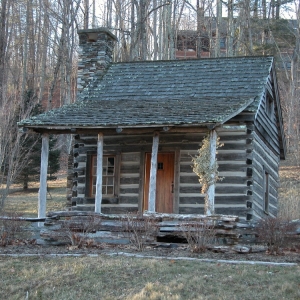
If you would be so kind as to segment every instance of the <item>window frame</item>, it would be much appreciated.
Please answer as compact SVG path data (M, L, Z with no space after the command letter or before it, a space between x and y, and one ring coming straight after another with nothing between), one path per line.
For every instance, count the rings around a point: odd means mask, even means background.
M93 183L94 172L96 172L96 168L94 168L94 163L96 163L97 156L97 152L89 152L91 153L87 153L88 159L87 157L86 187L86 191L85 196L88 198L94 199L95 198L95 194L93 194L93 186L95 186ZM108 153L103 155L103 160L107 158L112 157L114 158L114 173L113 175L108 177L113 177L114 184L113 185L113 192L109 194L103 194L103 184L102 185L102 198L103 200L107 199L118 198L119 188L119 155L112 153ZM103 173L103 180L105 177L107 178L104 172Z
M264 168L263 173L263 207L264 213L268 215L269 213L269 196L270 186L270 182L269 177L270 175Z
M267 116L271 119L274 114L274 100L272 96L269 91L266 92L265 107L265 111Z

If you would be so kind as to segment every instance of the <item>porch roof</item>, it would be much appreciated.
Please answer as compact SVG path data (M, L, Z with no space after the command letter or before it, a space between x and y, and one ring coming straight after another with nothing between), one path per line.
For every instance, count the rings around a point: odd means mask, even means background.
M19 125L26 127L54 127L58 126L72 128L76 128L95 127L99 128L104 127L110 128L123 127L134 127L180 125L189 125L193 126L197 125L218 124L222 124L243 110L253 102L253 98L248 99L232 98L208 98L196 99L192 97L184 100L175 99L144 101L140 101L135 99L129 100L103 100L99 101L91 100L79 101L72 104L61 107L23 121Z

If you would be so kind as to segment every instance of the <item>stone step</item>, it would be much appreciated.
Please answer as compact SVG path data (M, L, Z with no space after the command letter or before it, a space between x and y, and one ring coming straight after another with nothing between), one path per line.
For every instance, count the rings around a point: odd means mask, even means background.
M80 204L72 207L72 211L94 211L95 209L95 205L93 204Z

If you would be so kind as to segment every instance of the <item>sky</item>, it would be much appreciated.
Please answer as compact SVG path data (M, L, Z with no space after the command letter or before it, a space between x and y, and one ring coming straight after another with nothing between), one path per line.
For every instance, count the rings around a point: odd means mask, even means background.
M300 1L300 0L292 0L292 2L282 6L281 11L281 16L286 19L295 19L296 17L295 12L295 8L296 4L297 6L299 5L298 1ZM107 3L107 0L95 0L96 6L96 10L98 11L97 15L101 18L98 19L102 19L103 10L103 6ZM196 7L197 0L188 0L189 3L195 7ZM227 15L227 10L225 5L223 5L223 16L226 17ZM213 3L213 7L215 7L215 4L216 0L211 0L215 3ZM270 0L266 0L267 3L270 3ZM90 4L93 2L90 0ZM259 0L259 3L261 3L261 0ZM163 0L166 1L170 1L168 0Z

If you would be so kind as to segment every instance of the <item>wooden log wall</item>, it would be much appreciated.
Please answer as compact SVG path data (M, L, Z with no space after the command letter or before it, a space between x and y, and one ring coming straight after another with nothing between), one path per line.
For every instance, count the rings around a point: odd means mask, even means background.
M140 178L140 162L141 156L140 152L133 152L121 153L120 145L118 136L115 139L115 143L106 137L104 135L104 154L112 154L116 155L116 169L118 182L115 182L116 188L118 192L115 198L111 199L103 199L102 206L102 213L124 213L130 211L137 211L138 209L139 190ZM72 200L76 210L94 210L94 199L90 199L86 190L86 185L88 181L90 163L89 160L89 155L96 154L97 149L95 136L77 135L74 151L74 173L73 196Z
M277 106L276 97L279 96L275 94L272 76L270 75L267 82L266 89L254 122L255 130L253 141L253 213L254 217L259 218L265 217L264 208L264 180L265 172L268 172L269 184L269 211L270 215L276 216L278 207L278 197L279 175L278 175L280 155L280 143L279 138L280 134L279 121L276 117L277 115Z
M259 136L255 132L254 136L253 147L253 211L254 217L258 218L262 218L266 216L264 212L264 175L266 171L269 175L269 214L276 217L278 208L278 196L279 176L278 172L279 168L279 154L276 154L271 151Z
M217 150L217 158L219 166L220 175L224 179L216 184L215 205L215 213L233 214L245 219L250 212L249 203L252 199L252 164L252 130L244 124L238 123L232 125L228 124L222 128L217 128L217 133L223 146ZM145 152L151 152L152 142L152 134L145 135L115 136L104 136L104 154L115 154L119 161L120 168L117 170L119 177L117 196L113 200L103 199L102 213L124 213L129 211L133 212L142 209L144 166ZM175 213L186 214L194 213L199 214L204 213L204 197L201 193L201 187L197 177L192 170L191 156L196 155L202 140L208 134L208 129L202 129L197 133L161 133L159 151L178 151L178 166L175 170L175 182L178 182L178 191L175 195L177 203L175 203ZM89 154L96 153L96 136L82 136L77 135L75 140L74 153L74 179L72 200L76 210L94 210L93 199L87 198L85 188L88 169Z
M279 122L276 117L277 105L275 99L274 89L272 85L272 80L271 76L269 76L266 87L261 104L258 110L255 120L255 127L257 132L273 152L279 155L280 154L279 135L279 130L278 126Z
M139 189L140 185L140 172L141 152L127 152L127 153L121 153L120 181L119 200L119 206L123 212L128 211L138 211L139 207L138 208L140 193ZM113 213L113 209L111 206L111 210Z
M247 176L247 172L250 167L252 155L249 150L249 146L252 140L252 131L245 125L227 125L222 128L217 128L217 133L223 146L217 150L217 159L219 166L219 175L224 179L216 183L215 199L215 213L232 214L237 215L245 220L249 211L247 203L251 200L251 189L250 185L251 179ZM193 173L191 165L191 156L196 155L199 148L199 142L203 139L204 135L194 135L195 144L189 143L189 149L181 150L180 169L180 189L179 212L183 214L196 213L204 214L204 196L201 192L201 188L197 176Z

